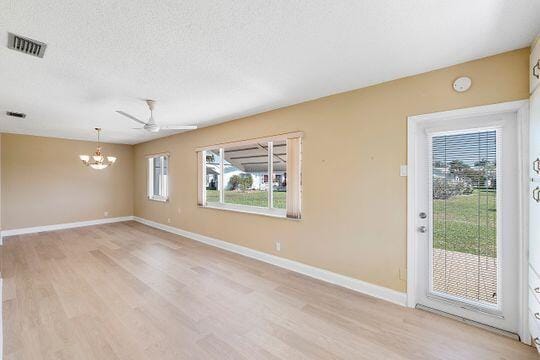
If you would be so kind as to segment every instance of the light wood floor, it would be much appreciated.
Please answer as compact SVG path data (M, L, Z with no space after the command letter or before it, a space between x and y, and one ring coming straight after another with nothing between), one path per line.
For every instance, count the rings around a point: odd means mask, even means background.
M535 350L518 342L456 321L418 310L408 309L333 286L275 267L132 222L128 222L5 238L2 248L4 359L335 359L536 359Z

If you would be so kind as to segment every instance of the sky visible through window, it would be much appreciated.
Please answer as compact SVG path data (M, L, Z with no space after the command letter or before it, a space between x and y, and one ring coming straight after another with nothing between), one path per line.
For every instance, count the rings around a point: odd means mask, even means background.
M433 159L434 163L438 162L453 161L461 161L470 166L474 166L478 162L484 159L488 160L494 163L496 162L496 131L481 132L442 136L433 137Z

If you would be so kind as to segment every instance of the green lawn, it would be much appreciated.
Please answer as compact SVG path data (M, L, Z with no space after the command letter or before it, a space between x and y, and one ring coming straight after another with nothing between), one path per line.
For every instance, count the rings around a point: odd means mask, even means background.
M476 190L470 195L459 195L446 200L434 200L433 205L434 229L434 247L442 249L481 255L496 257L496 193L492 190ZM224 198L226 203L235 204L267 207L267 191L225 191ZM274 192L274 207L284 209L286 192ZM219 194L217 190L206 190L207 202L219 202Z
M496 193L492 190L476 190L470 195L459 195L446 200L434 200L433 204L434 230L434 247L449 250L492 257L496 257Z
M225 191L224 196L224 203L246 205L264 207L268 207L268 193L265 191L250 190L245 192L239 191ZM286 192L282 192L274 191L273 194L274 204L273 208L285 209L286 196ZM206 190L206 197L208 202L219 202L219 192L216 190Z

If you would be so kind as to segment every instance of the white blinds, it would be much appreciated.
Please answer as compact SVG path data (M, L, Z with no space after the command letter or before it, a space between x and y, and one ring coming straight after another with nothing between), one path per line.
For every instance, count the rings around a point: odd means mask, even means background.
M152 157L148 157L147 160L147 197L149 198L151 197L153 193L154 183L154 178L153 174L154 170L154 164L153 166L154 158Z
M205 196L205 171L204 160L203 155L204 157L204 151L198 151L197 154L197 169L198 191L198 196L197 200L199 206L204 206L206 205Z
M287 150L288 154L287 169L287 181L286 208L287 212L286 213L288 218L299 219L301 218L301 143L301 137L287 138Z
M432 181L433 239L432 278L434 291L488 304L498 304L498 277L497 230L497 199L498 135L496 130L474 131L467 133L432 136Z

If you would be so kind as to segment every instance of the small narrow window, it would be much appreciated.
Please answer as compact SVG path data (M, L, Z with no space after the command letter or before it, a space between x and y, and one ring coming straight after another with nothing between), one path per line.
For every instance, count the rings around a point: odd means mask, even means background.
M168 179L169 155L158 155L149 157L148 158L148 198L152 200L161 201L168 201Z

